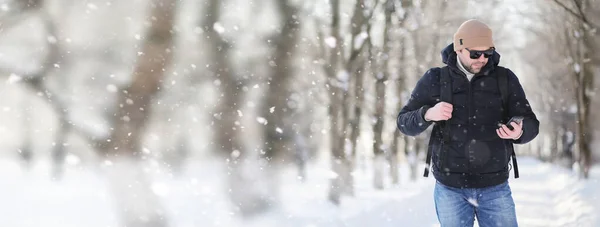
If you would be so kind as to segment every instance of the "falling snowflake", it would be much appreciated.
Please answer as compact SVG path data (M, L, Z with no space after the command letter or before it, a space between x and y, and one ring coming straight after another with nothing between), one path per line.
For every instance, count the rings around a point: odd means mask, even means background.
M11 73L7 81L8 84L14 84L22 80L22 77L13 73L12 75Z
M262 117L257 117L257 121L262 124L264 125L268 125L266 124L268 123L266 119Z
M331 48L335 48L337 44L337 42L336 38L332 37L328 37L325 39L325 43Z
M225 32L225 28L218 22L216 22L213 26L213 28L216 32L220 34L224 32Z

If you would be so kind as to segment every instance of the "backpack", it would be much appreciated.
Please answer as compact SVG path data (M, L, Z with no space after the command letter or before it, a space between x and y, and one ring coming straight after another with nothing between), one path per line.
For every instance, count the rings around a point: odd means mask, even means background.
M497 66L496 71L498 79L498 84L499 90L501 94L501 98L503 107L503 118L508 118L508 74L508 70L503 67ZM440 100L445 102L452 103L452 81L450 76L450 70L448 66L441 67L440 84ZM438 122L442 131L443 143L450 143L450 127L446 125L446 121ZM514 170L514 177L519 179L519 175L515 151L511 148L511 155L512 163ZM428 149L426 160L426 165L424 173L424 177L428 177L432 156L432 149ZM430 139L430 148L432 144L432 140Z

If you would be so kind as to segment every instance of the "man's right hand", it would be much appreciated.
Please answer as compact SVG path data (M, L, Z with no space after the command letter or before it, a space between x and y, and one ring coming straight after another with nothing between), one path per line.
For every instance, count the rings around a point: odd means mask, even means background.
M449 119L452 117L453 105L449 103L445 102L439 102L433 107L427 110L425 114L424 119L427 121L444 121Z

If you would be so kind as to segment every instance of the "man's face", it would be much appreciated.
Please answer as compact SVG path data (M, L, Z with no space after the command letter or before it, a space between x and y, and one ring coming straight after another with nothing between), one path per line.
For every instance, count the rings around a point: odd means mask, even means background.
M482 68L486 65L488 61L487 57L491 56L492 50L490 53L490 47L481 46L479 47L475 47L466 49L462 49L456 52L463 65L468 71L475 74L480 72ZM472 54L477 55L476 53L478 50L480 55L478 58L474 59L471 58ZM481 53L483 51L489 51L485 54ZM470 53L473 52L473 54Z

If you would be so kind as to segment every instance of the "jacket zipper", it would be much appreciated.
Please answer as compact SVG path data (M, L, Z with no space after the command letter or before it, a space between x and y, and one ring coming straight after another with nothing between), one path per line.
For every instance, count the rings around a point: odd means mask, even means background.
M467 138L472 138L470 137L471 133L471 130L468 130L471 128L472 104L472 80L476 79L474 74L470 81L468 79L465 74L465 78L467 79L468 83L468 98L467 102L468 110L468 115L467 120L468 118L467 129ZM469 147L471 146L466 146L468 150L469 148L468 155L467 168L467 172L471 172L472 152L473 152ZM468 141L469 144L473 141Z

